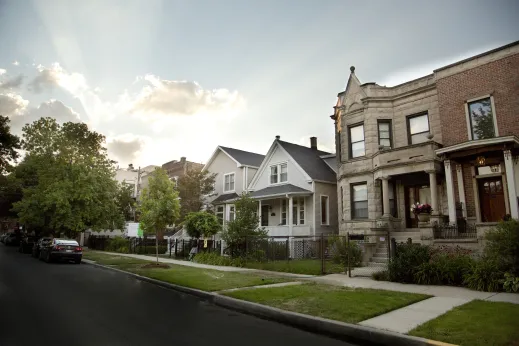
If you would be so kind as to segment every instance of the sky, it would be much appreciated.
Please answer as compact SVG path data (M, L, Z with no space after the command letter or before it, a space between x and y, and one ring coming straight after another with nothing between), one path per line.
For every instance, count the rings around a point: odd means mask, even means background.
M278 134L282 140L310 146L310 137L317 136L320 150L334 152L334 126L331 118L338 93L344 90L352 64L359 81L391 86L431 73L434 69L519 39L519 0L480 1L476 0L399 1L295 0L142 0L0 0L0 113L10 118L13 132L20 134L22 126L44 116L55 117L59 122L80 121L87 123L91 129L105 135L109 154L121 167L132 163L136 166L157 165L185 156L190 161L206 163L218 144L225 146L265 154Z

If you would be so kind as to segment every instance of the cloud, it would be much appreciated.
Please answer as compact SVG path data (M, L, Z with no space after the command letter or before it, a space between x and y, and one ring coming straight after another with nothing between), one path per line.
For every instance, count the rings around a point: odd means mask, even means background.
M23 82L24 76L21 74L16 77L14 77L10 79L4 79L4 81L0 81L0 90L5 90L12 89L20 87Z
M15 66L19 66L20 63L19 62L15 60L12 64Z
M26 124L31 123L43 117L50 117L56 119L58 123L73 122L80 122L81 120L79 114L69 107L57 100L52 100L43 102L37 107L28 108L23 112L19 112L15 115L11 116L12 128L15 130L21 131L22 127Z
M109 156L116 160L121 164L125 164L134 163L134 160L139 157L144 146L145 146L146 140L142 137L136 136L132 134L126 134L122 135L119 135L115 137L107 137L107 147Z
M21 97L20 95L12 93L8 93L4 94L0 94L0 115L8 116L9 117L17 115L22 113L26 108L29 102Z
M190 115L203 114L226 111L238 110L244 107L245 99L236 91L231 91L227 89L204 90L197 82L181 81L174 81L162 79L154 75L148 74L142 79L147 83L136 96L131 105L131 111L149 114L174 115Z
M2 75L6 73L6 70L5 69L1 69L0 67L0 75Z
M51 65L51 67L46 67L42 65L37 65L38 74L29 84L29 90L30 90L36 93L40 93L46 89L51 89L55 87L61 87L77 97L83 92L89 89L85 78L81 73L70 73L65 70L56 62Z

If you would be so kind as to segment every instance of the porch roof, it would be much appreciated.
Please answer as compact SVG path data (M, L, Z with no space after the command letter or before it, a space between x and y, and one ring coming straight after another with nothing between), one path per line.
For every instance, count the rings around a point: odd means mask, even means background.
M282 185L270 186L266 188L252 192L251 195L252 198L275 197L283 196L287 194L312 194L312 191L307 190L297 186L290 184L284 184Z
M223 194L219 196L210 203L216 204L219 203L226 201L235 199L239 197L238 194L234 193L229 193L231 194Z
M473 149L483 148L498 144L510 143L515 146L519 146L519 138L514 135L510 136L505 136L485 139L475 140L468 141L460 143L447 147L436 150L436 155L446 154Z

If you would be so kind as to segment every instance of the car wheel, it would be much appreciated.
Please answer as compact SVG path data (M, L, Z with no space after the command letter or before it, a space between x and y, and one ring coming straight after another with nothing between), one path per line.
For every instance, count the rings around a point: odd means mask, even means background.
M81 263L81 259L75 259L74 262L76 264L80 264Z

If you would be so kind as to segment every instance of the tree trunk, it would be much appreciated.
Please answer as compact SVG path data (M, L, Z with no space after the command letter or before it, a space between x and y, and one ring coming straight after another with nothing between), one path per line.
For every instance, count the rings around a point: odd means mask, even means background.
M159 263L158 256L158 230L156 230L156 237L155 241L156 245L156 260L157 264Z

